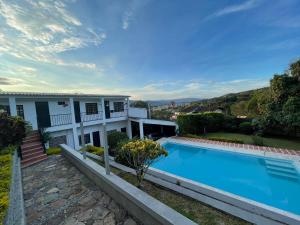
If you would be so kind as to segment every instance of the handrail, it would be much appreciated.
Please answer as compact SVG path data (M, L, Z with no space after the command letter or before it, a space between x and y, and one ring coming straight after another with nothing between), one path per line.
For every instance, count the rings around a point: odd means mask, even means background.
M87 114L86 112L82 112L80 113L81 117L81 121L84 122L92 121L101 120L103 119L103 111L99 111L95 114Z
M56 126L71 124L72 122L72 120L71 113L67 114L62 114L50 115L51 127Z

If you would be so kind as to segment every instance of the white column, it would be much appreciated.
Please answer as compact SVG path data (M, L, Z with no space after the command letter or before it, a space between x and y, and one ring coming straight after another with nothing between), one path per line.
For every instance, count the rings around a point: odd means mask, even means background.
M128 139L132 139L132 128L130 119L128 117L127 124L127 136L130 138Z
M102 111L103 119L104 123L106 121L105 108L104 102L104 98L101 98Z
M80 149L78 137L76 123L75 115L74 106L74 102L73 98L71 98L69 99L70 103L71 113L72 126L73 134L75 149Z
M143 120L139 121L139 125L140 139L144 139L144 132L143 125L143 121L141 121Z
M9 97L9 102L10 112L11 116L17 116L17 114L16 101L15 97Z
M106 124L104 122L103 126L104 140L104 156L105 166L106 174L108 175L110 174L109 159L108 146L109 148L107 138Z
M130 104L129 98L127 98L127 118L129 118L129 114Z

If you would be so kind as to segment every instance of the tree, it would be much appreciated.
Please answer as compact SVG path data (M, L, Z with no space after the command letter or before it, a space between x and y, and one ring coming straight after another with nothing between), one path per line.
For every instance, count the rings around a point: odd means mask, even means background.
M135 101L131 103L131 107L142 108L146 108L147 110L148 106L148 102L139 100L137 101Z
M283 108L283 120L285 125L286 125L289 130L295 131L296 134L297 132L297 131L300 127L300 97L290 97L284 105Z
M162 147L161 148L160 144L152 140L146 139L144 140L133 140L124 144L121 149L119 153L123 155L123 156L127 161L130 166L135 169L136 173L137 181L137 186L140 188L146 172L151 164L161 156L165 156L165 158L168 154L166 150Z
M299 60L295 62L290 65L290 71L292 76L297 78L300 83L300 60Z

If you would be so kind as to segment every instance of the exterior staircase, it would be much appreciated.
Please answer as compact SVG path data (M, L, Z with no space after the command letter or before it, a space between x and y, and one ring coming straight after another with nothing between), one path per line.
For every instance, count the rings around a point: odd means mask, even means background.
M44 160L47 159L47 155L44 152L43 144L42 144L40 135L38 131L34 131L27 135L23 141L21 146L22 158L21 162L22 168L33 165L34 164Z

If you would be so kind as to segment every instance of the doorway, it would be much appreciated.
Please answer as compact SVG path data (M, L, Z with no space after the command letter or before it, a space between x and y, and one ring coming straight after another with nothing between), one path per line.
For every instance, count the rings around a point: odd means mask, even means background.
M36 111L37 119L38 128L44 128L51 127L51 123L49 111L49 107L48 102L35 102Z
M100 147L100 143L101 145L100 140L100 133L101 132L97 131L92 133L93 139L93 145L97 147Z
M104 101L105 109L105 115L106 119L109 119L110 117L110 110L109 101L105 100L107 101Z

